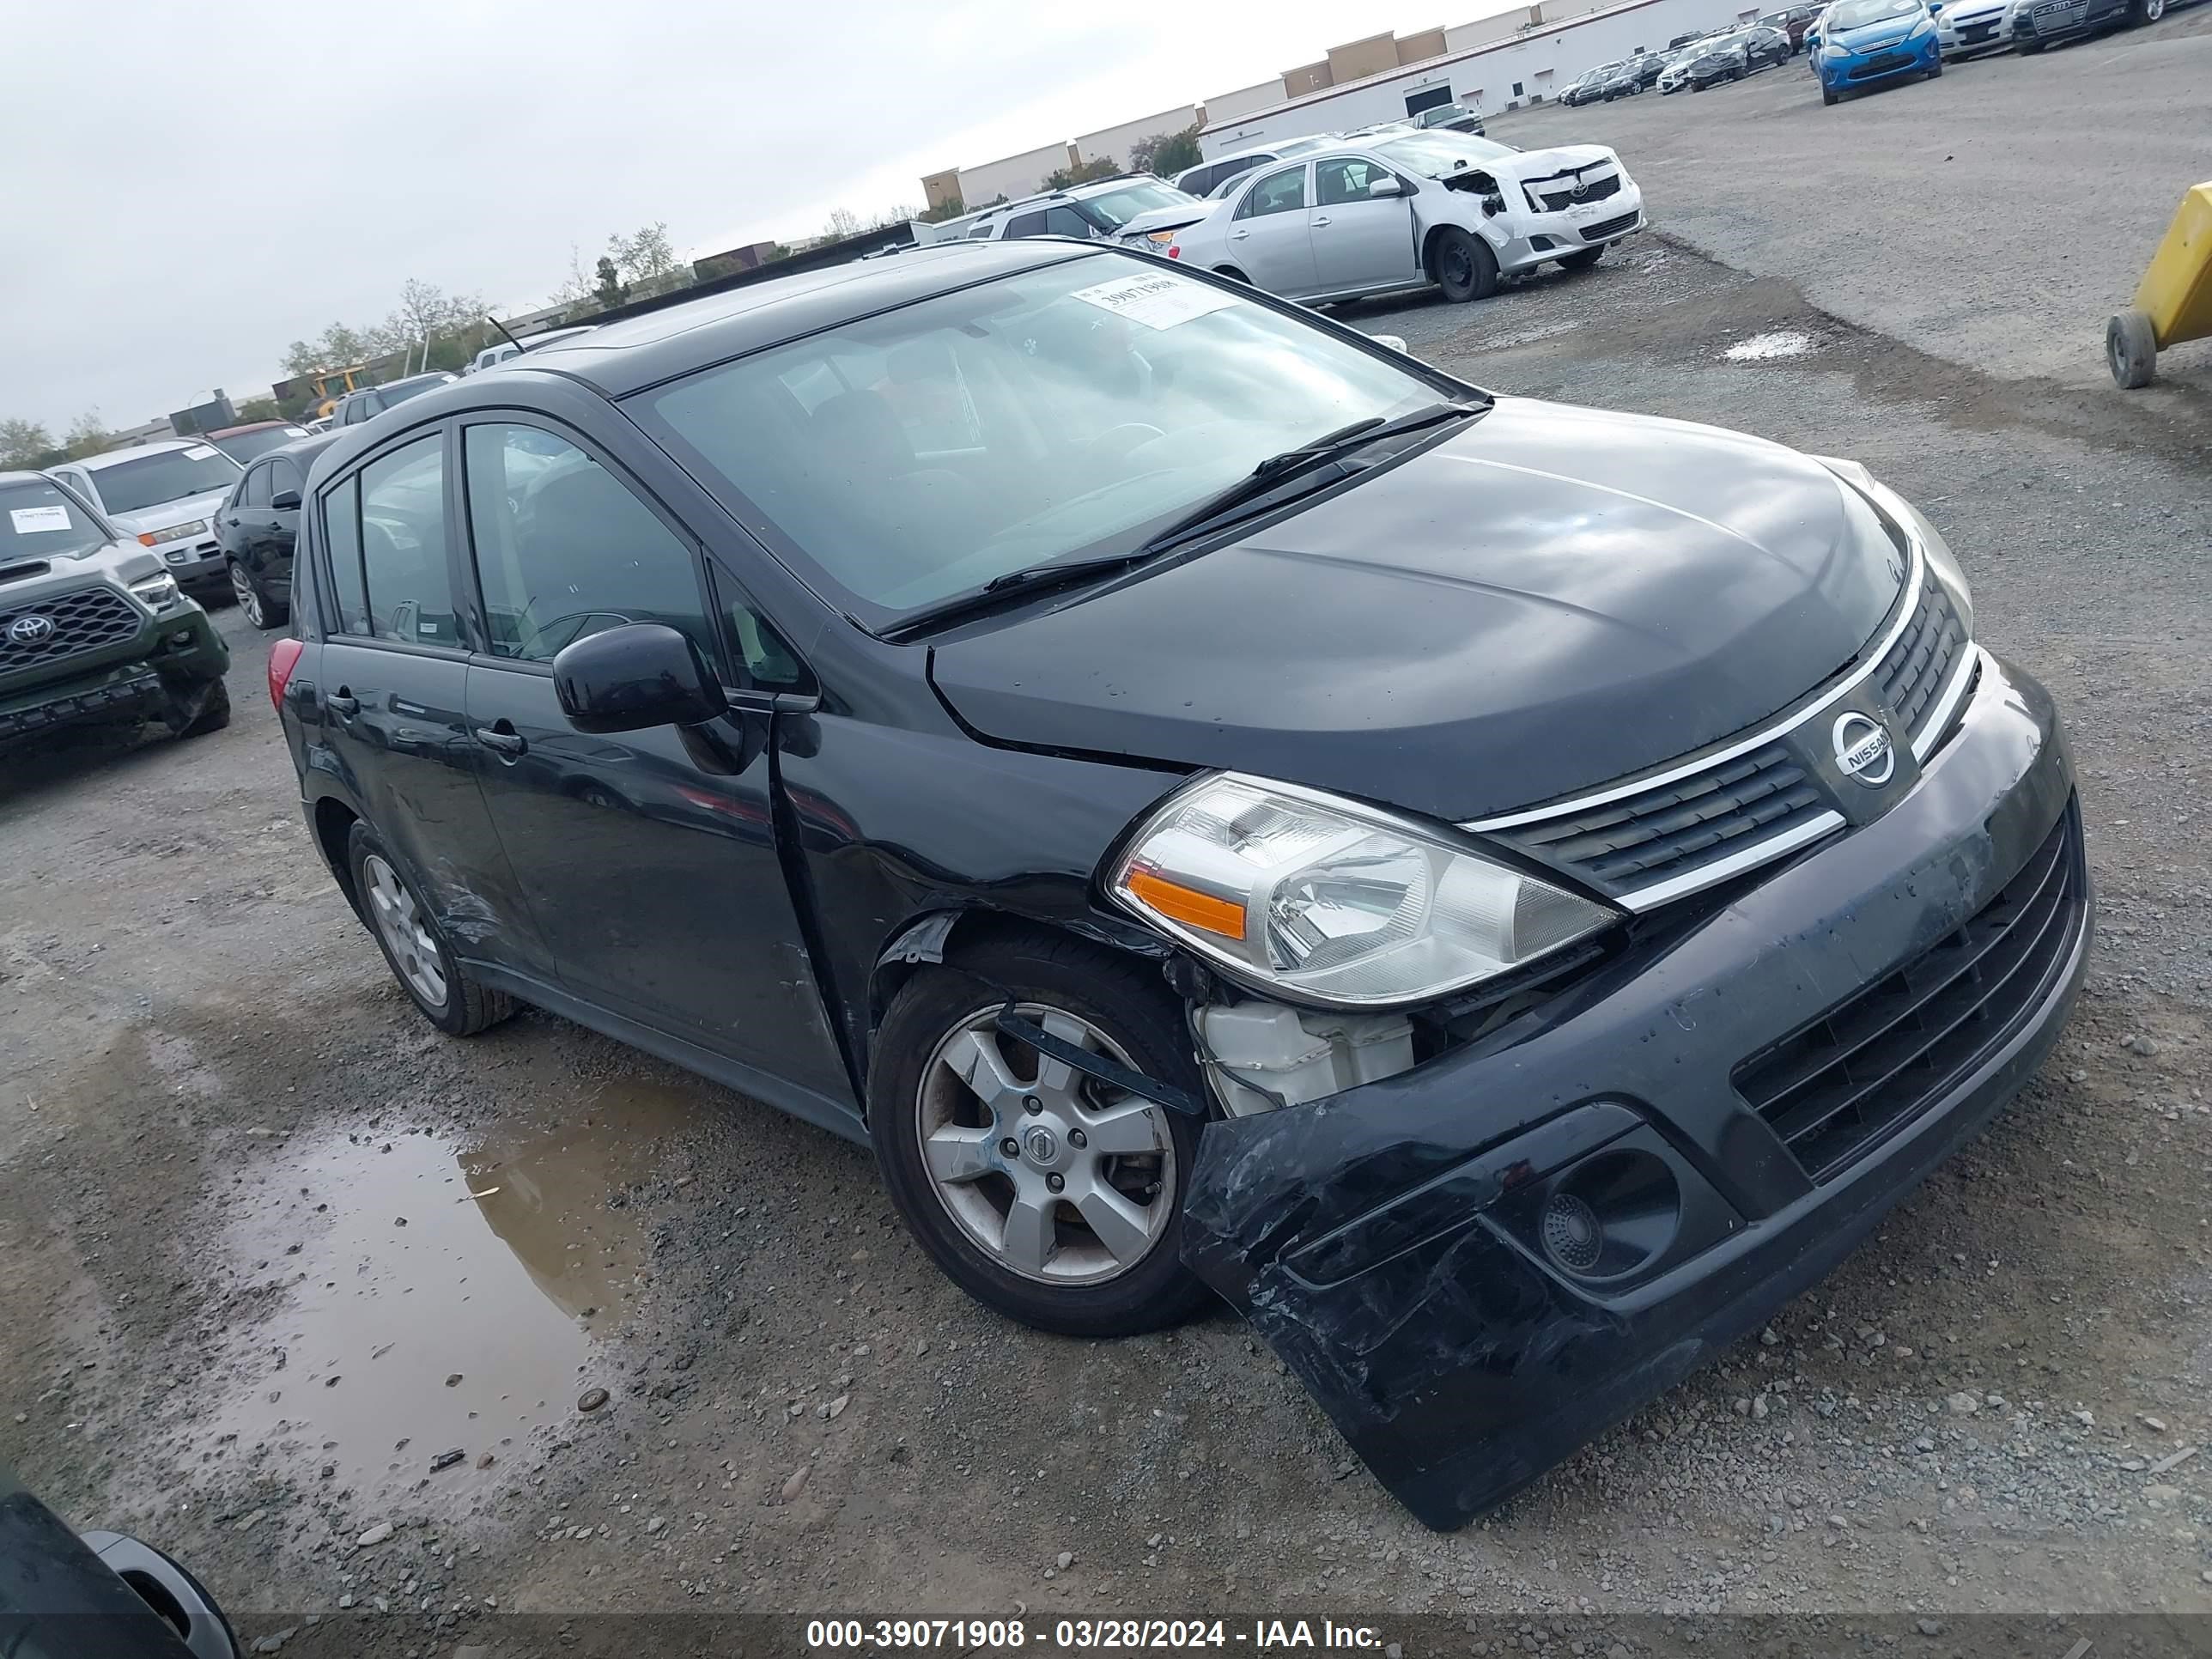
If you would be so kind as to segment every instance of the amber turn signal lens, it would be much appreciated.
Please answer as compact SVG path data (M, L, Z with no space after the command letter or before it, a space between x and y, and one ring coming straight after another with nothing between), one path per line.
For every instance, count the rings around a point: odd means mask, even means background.
M1126 884L1129 892L1163 917L1231 939L1243 940L1246 927L1246 911L1243 904L1197 890L1139 868L1130 872Z

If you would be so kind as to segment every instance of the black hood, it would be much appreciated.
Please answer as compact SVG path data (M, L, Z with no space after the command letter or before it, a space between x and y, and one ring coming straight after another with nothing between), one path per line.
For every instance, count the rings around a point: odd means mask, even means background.
M1247 771L1461 821L1506 811L1635 774L1742 730L1788 706L1861 653L1896 599L1905 562L1863 499L1813 459L1763 440L1683 422L1507 398L1449 441L1236 543L1079 602L945 642L932 658L934 684L960 717L985 737L1014 744Z

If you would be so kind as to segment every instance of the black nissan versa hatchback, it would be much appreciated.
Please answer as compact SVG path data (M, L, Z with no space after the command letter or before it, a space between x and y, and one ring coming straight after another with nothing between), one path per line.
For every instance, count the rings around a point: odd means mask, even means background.
M1863 468L1711 428L1492 395L1265 293L1114 248L1026 240L959 244L769 281L600 329L417 398L339 439L314 464L296 574L297 641L279 643L270 677L318 846L410 997L446 1032L473 1034L526 1000L683 1064L872 1147L897 1208L944 1271L994 1310L1048 1330L1106 1336L1174 1321L1218 1292L1277 1348L1389 1489L1440 1528L1487 1509L1810 1285L2026 1082L2053 1042L2082 976L2092 907L2068 750L2047 693L1974 642L1969 591L1941 536Z

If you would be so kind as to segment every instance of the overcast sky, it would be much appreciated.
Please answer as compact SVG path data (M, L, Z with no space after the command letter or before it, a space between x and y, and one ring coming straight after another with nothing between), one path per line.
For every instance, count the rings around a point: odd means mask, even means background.
M27 416L59 432L87 409L119 428L185 407L219 384L235 399L267 393L285 345L337 320L357 325L385 317L410 276L519 312L544 302L578 243L587 270L611 233L665 219L680 254L816 234L840 205L863 215L921 200L921 173L985 161L1247 85L1365 33L1459 23L1510 7L1493 0L1205 0L1182 7L1106 9L992 0L716 5L700 0L310 2L0 0L7 44L0 60L0 416Z

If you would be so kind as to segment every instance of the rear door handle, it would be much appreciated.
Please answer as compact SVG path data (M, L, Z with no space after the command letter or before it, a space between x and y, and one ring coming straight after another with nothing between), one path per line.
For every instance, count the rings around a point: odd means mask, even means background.
M526 738L512 730L501 730L495 728L478 727L474 729L474 736L482 744L509 759L518 758L526 752L528 745Z
M1246 240L1250 234L1249 230L1237 230L1231 234L1231 240Z
M343 718L350 718L358 712L360 706L359 700L342 687L338 691L329 696L326 700L328 708Z

